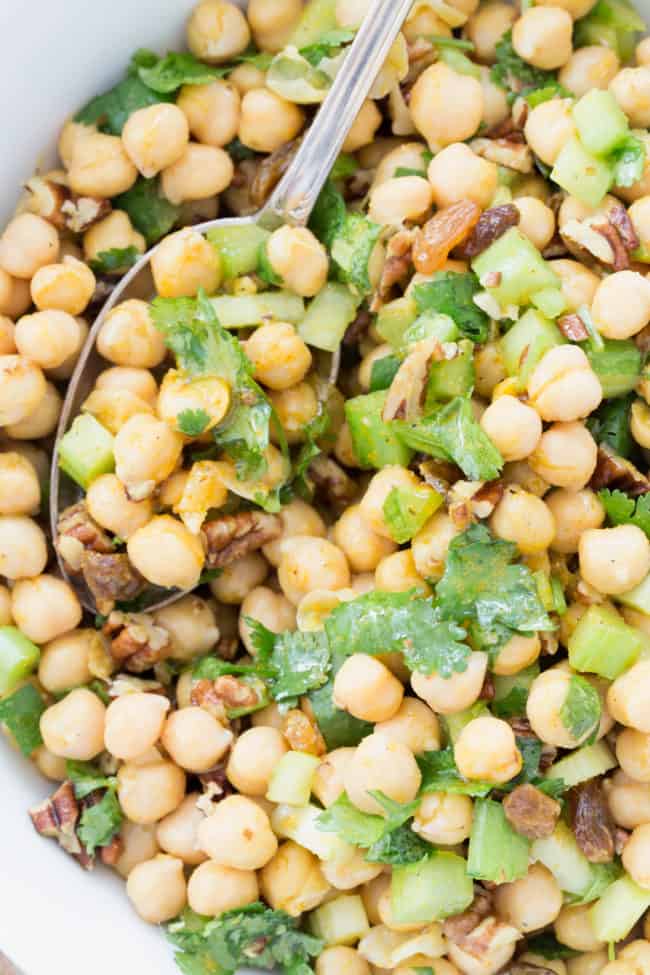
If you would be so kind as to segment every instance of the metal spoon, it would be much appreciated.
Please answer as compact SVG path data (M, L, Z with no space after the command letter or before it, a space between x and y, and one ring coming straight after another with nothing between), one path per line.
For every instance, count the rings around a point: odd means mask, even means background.
M341 67L323 104L286 173L263 208L252 216L212 220L195 226L196 231L205 232L211 229L256 224L272 231L282 225L305 226L326 179L412 5L412 0L374 0ZM58 463L58 444L92 389L97 375L106 366L96 350L96 340L107 315L114 306L134 291L141 295L146 292L151 258L156 250L155 246L122 278L102 308L89 334L69 383L58 426L53 455L50 485L50 517L52 536L56 542L58 518L61 512L82 498L84 492L68 478L61 478ZM57 549L57 557L61 574L75 590L85 608L95 613L95 601L81 575L70 575ZM155 610L180 598L184 594L150 585L143 595L147 610Z

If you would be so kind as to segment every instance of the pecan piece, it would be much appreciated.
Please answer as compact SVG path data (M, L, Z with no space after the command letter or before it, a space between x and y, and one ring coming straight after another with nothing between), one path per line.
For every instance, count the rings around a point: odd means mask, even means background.
M347 328L343 338L343 344L346 346L353 346L357 344L360 339L364 336L370 327L372 320L370 313L367 309L362 308L359 312L354 320Z
M630 461L615 454L613 450L606 444L599 444L598 449L596 467L589 485L595 492L605 487L619 489L633 497L637 497L650 491L650 480L637 469Z
M557 321L558 327L564 336L570 340L576 342L584 341L589 338L589 333L581 318L577 313L563 315Z
M385 260L375 299L373 302L372 311L378 311L384 302L388 301L394 286L404 281L411 267L413 247L416 235L414 230L406 229L398 232L391 237L387 244Z
M448 918L443 922L443 932L446 937L460 947L467 951L466 945L470 935L492 912L493 907L491 895L481 888L475 888L475 894L473 902L465 912Z
M442 346L437 339L425 339L416 343L399 368L388 391L382 415L384 423L395 419L414 420L420 415L425 399L430 369L433 361L441 361L446 357Z
M60 846L67 852L76 858L85 869L89 869L92 865L92 860L83 848L76 833L76 827L79 819L80 811L72 783L66 779L51 796L42 803L29 810L29 815L37 832L45 837L56 838Z
M111 647L111 654L118 663L123 663L127 670L133 673L141 673L167 657L172 646L168 631L162 627L155 625L153 618L147 614L127 614L119 612L111 612L105 624L102 633L112 638Z
M416 230L413 246L413 262L417 271L424 274L432 274L444 264L450 252L467 238L479 220L481 211L477 204L470 200L462 200L438 211L421 229Z
M595 778L572 788L569 793L569 814L571 824L578 846L591 863L607 863L613 860L615 852L615 836L616 830L602 786L602 780Z
M555 975L555 970L547 967L519 960L514 962L506 971L506 975Z
M530 839L535 839L550 836L553 832L562 808L558 802L531 784L523 784L518 786L508 795L503 799L503 807L506 817L516 832Z
M231 515L225 515L204 523L202 533L207 548L206 565L209 569L222 568L249 553L257 550L280 536L283 525L277 516L258 511L245 511Z
M226 763L222 762L210 770L198 776L200 782L204 792L197 801L197 808L206 815L210 815L214 810L214 805L228 796L233 794L235 790L228 780L226 773Z
M617 228L609 222L604 224L593 225L593 230L602 236L609 244L611 248L613 256L613 270L618 271L628 269L630 265L629 254L625 247Z
M86 549L81 557L81 570L85 581L94 598L100 613L111 613L116 601L131 601L140 594L145 586L145 580L131 563L126 553L116 553L106 554Z
M608 212L608 221L616 229L625 249L630 253L640 247L640 241L633 224L625 207L621 204L615 204Z
M83 233L93 224L108 214L112 209L110 200L105 198L77 195L66 186L54 180L35 176L27 182L26 187L30 194L29 209L47 220L59 229L66 229L74 233Z
M76 504L68 507L60 513L57 524L57 536L56 546L66 565L71 572L75 573L80 571L84 551L88 549L99 553L106 554L114 552L113 544L107 533L92 519L83 500Z
M311 462L308 470L309 478L313 483L317 494L337 509L346 507L356 498L358 491L358 486L355 481L350 478L339 464L328 455L320 454Z
M477 257L511 228L518 225L520 218L519 210L512 204L506 204L499 206L493 207L483 212L462 248L463 256L469 258Z
M99 852L100 858L102 863L107 866L115 866L123 851L124 847L123 841L118 833L106 846L100 847Z
M470 147L476 154L488 160L520 173L527 174L533 172L534 162L533 155L528 145L521 141L521 137L517 133L513 133L507 137L491 139L481 137L472 140Z
M258 164L250 188L250 198L253 205L259 208L265 203L290 165L300 146L303 138L297 138L282 145L269 155L263 158Z
M292 750L303 752L316 756L324 755L327 750L323 737L317 725L303 712L297 709L291 709L285 716L284 721L283 734Z
M256 707L260 702L260 697L256 689L231 675L224 675L213 681L206 679L202 679L193 684L190 697L191 703L209 711L219 720L225 720L229 710L251 709Z

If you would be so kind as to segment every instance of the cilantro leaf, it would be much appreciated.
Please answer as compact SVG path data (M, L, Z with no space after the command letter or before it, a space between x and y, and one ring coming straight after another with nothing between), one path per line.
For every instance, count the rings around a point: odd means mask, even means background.
M492 783L465 780L461 777L456 764L452 746L448 747L442 750L419 754L416 759L422 775L422 780L420 791L422 795L438 792L445 792L483 797L487 795L493 787Z
M108 845L122 826L123 816L120 806L114 791L109 788L99 803L85 809L82 814L77 829L78 836L89 855L93 854L96 848Z
M333 696L334 678L343 661L341 657L332 657L332 668L328 681L321 687L309 693L308 698L317 723L329 751L342 747L349 747L357 745L361 740L373 731L373 725L368 722L360 720L346 711L340 710L334 703Z
M109 274L124 273L135 264L141 255L139 251L133 246L123 248L112 248L106 251L99 252L96 257L89 262L91 268L95 273L100 275Z
M249 617L245 617L246 623L251 627L253 644L257 652L257 660L263 666L269 681L271 694L277 702L292 704L299 697L322 686L328 679L331 660L329 646L325 633L321 631L313 632L287 631L277 634L269 630L261 623Z
M508 30L496 45L496 61L491 70L491 79L496 85L509 92L509 96L512 101L518 94L526 95L535 90L539 89L556 88L558 94L569 94L557 82L556 72L544 70L534 67L522 59L516 52L512 43L512 31Z
M524 96L530 108L534 108L544 102L556 97L572 97L572 93L556 81L548 84L542 88L538 88L530 91Z
M66 774L73 784L76 798L80 799L85 797L96 790L113 787L116 781L114 778L105 776L97 766L90 762L66 760Z
M137 73L141 81L150 89L159 94L168 94L176 91L184 85L202 85L211 83L216 78L222 77L232 70L231 66L223 67L216 67L202 63L190 53L168 52L164 58L156 59L156 63L138 67Z
M23 754L28 756L43 743L40 731L40 719L45 709L45 705L40 694L32 684L26 684L9 696L0 701L0 723L6 726Z
M308 960L319 955L325 946L321 940L300 931L298 927L299 920L280 910L273 910L259 901L246 907L224 913L213 919L206 919L187 911L178 920L167 925L167 938L177 949L176 961L183 972L219 975L232 975L241 968L253 966L258 969L270 970L279 966L286 975L307 975L311 970ZM197 959L203 966L191 968L192 959Z
M140 177L130 189L114 198L113 203L114 207L126 211L134 227L145 237L148 244L154 244L171 230L179 218L180 208L173 204L163 196L160 191L158 178L147 179Z
M335 181L346 180L355 174L359 168L359 164L353 155L346 153L340 153L330 173L330 180Z
M355 38L355 32L350 30L342 29L334 29L327 32L320 37L318 41L299 50L300 55L308 61L311 65L315 67L325 58L329 58L338 54L343 45L350 43Z
M389 388L400 366L400 361L395 355L388 355L375 361L372 366L369 392L371 393Z
M492 701L491 710L495 716L504 719L510 717L524 715L526 712L526 707L528 696L528 689L521 686L515 686L510 690L506 696L498 700Z
M608 520L612 525L633 524L640 528L650 537L650 494L643 494L635 500L620 490L603 489L597 493L605 509Z
M344 198L332 181L328 178L316 202L309 221L309 227L315 235L329 250L333 241L345 222L347 211Z
M608 157L608 161L613 169L613 185L621 187L628 187L639 181L643 174L646 157L646 150L645 143L634 135L630 133L612 152Z
M378 790L370 790L369 794L377 802L381 805L385 812L384 820L386 833L400 827L410 819L417 810L420 804L420 799L416 799L408 803L400 803L388 797L382 792Z
M398 167L393 174L393 178L401 178L415 176L423 178L427 178L427 174L425 170L408 167Z
M629 457L634 445L629 426L631 406L634 396L628 396L604 401L601 405L587 420L587 427L596 441L610 446L615 453L623 457Z
M339 280L351 286L358 294L367 295L373 291L369 275L370 258L381 233L382 227L361 214L354 212L346 212L344 220L331 243L331 256Z
M377 862L395 865L402 865L420 862L432 852L432 846L415 833L409 824L405 824L386 833L371 846L366 855L365 859L369 862Z
M316 822L318 829L324 832L336 833L340 838L353 845L364 848L370 848L381 839L386 830L386 824L383 817L362 812L352 804L345 791L337 800L321 813Z
M400 440L411 448L457 464L469 480L486 481L496 479L503 466L503 457L476 421L469 396L458 396L432 413L415 422L392 421Z
M178 414L176 418L176 423L179 431L187 436L196 437L201 435L206 429L210 422L210 418L206 411L202 409L185 409Z
M331 425L331 418L329 412L321 401L319 401L318 413L304 429L304 439L294 463L293 474L293 485L298 494L307 499L311 498L312 490L308 480L308 471L311 463L322 451L319 441L326 437Z
M542 933L534 935L527 939L527 950L548 960L566 959L578 956L581 953L559 942L552 932L546 931Z
M493 654L516 632L530 633L553 630L553 625L540 600L535 580L528 566L512 564L517 554L516 546L512 543L494 538L485 525L474 525L453 539L450 545L443 577L436 587L438 602L443 618L461 621L472 621L472 636L475 644Z
M413 538L438 508L442 502L441 496L427 485L410 489L392 488L384 501L383 510L384 518L392 537L397 543L402 544Z
M451 317L463 335L475 342L480 343L487 341L489 320L488 316L472 302L474 297L481 289L478 279L472 271L460 272L435 272L430 281L416 286L413 292L419 315L428 312L447 315Z
M97 125L102 132L114 135L121 135L123 128L131 114L140 109L162 102L172 100L171 98L153 91L137 76L129 75L110 90L92 99L78 111L73 120L86 125Z
M560 715L563 725L578 742L582 740L597 728L600 721L602 709L600 698L597 691L585 678L574 674L571 678L567 695L560 711Z
M463 641L466 635L462 627L444 620L432 599L419 598L415 592L391 593L374 591L337 606L325 621L325 629L333 655L348 656L357 653L379 654L393 652L403 652L408 668L424 674L436 673L445 678L466 670L470 649Z

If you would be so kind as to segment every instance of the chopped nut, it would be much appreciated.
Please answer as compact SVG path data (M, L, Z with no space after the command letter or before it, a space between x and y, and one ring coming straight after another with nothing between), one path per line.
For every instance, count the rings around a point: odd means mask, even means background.
M480 218L481 211L477 204L470 200L462 200L438 211L422 228L416 231L413 246L413 262L417 271L424 274L431 274L443 265L451 251L466 239Z
M285 143L269 155L262 158L257 164L256 171L253 178L250 190L250 198L253 205L259 209L266 202L293 160L302 142L302 138L297 138L289 142Z
M516 787L503 801L503 807L506 817L516 832L531 839L535 839L550 836L553 832L562 809L558 802L531 784L524 784Z
M451 917L443 922L443 932L446 937L464 950L468 950L466 944L473 931L491 914L493 908L492 897L485 891L480 888L475 888L476 892L473 902L465 912Z
M372 320L370 313L367 309L362 308L358 313L355 319L347 328L343 338L343 344L346 346L355 346L366 333L370 327Z
M93 550L85 549L81 559L81 570L85 581L94 598L100 613L111 613L116 601L128 602L136 598L142 591L145 585L144 579L131 563L126 553L104 554Z
M208 710L217 720L225 721L227 717L227 711L254 708L259 704L260 698L256 689L231 675L225 675L213 681L206 679L201 679L193 684L190 698L192 704Z
M61 208L66 228L74 233L83 234L88 228L108 214L111 210L111 203L108 199L70 194L70 198L64 202Z
M337 509L345 508L356 498L359 490L357 483L349 477L338 463L327 455L321 453L311 463L308 471L309 479L313 482L317 495Z
M625 207L621 204L615 204L608 212L608 221L616 229L625 249L630 253L640 247L640 241L633 224Z
M584 323L578 313L564 315L556 321L559 329L565 337L574 342L579 342L588 339L589 333Z
M108 535L92 518L87 510L85 502L81 501L67 508L60 513L57 525L57 535L56 546L71 573L80 571L84 551L88 549L99 553L106 554L114 552L114 546Z
M139 673L148 669L155 663L166 658L171 650L171 640L167 630L155 624L152 616L145 614L129 614L112 611L102 631L106 635L112 637L111 653L116 662L123 663L130 672Z
M505 204L500 206L492 207L482 213L477 223L462 248L463 256L470 258L474 258L478 256L511 228L518 225L520 218L519 210L512 204ZM485 287L494 286L486 282Z
M373 312L378 311L383 304L390 299L393 287L397 284L404 281L411 267L413 247L416 235L413 229L403 229L395 234L388 240L385 259L380 280L372 307Z
M585 856L591 863L607 863L613 860L615 852L615 827L602 786L602 779L594 778L571 789L569 793L569 813L571 825L578 845Z
M277 516L258 511L245 511L231 515L224 515L203 524L202 533L207 547L206 564L208 568L222 568L249 553L257 550L280 536L283 525Z
M210 815L214 810L214 805L235 791L228 780L226 773L226 766L223 761L213 769L199 775L199 779L203 789L203 794L196 802L197 808L206 815Z
M36 831L46 837L56 838L60 846L67 852L76 858L85 869L89 869L92 865L92 860L82 846L76 832L76 828L80 813L79 805L75 796L73 784L66 779L47 800L29 810L29 814Z
M60 230L66 229L74 233L82 233L92 225L111 211L111 204L108 199L96 197L80 196L74 193L65 185L52 179L46 179L36 176L27 182L26 187L30 195L28 206L29 210L46 219Z
M318 756L325 754L327 750L323 737L317 725L303 712L297 709L291 709L285 716L284 721L283 734L292 750L299 751Z
M425 399L430 369L433 362L445 360L443 348L437 339L426 339L416 343L399 368L388 391L381 418L386 422L396 419L414 420L421 414Z
M472 140L469 144L471 149L478 155L497 164L524 174L532 173L534 166L533 155L528 145L512 138L504 138L490 139L481 137Z
M614 256L613 265L613 270L618 271L628 269L630 265L629 255L624 245L617 228L610 223L603 224L594 224L593 229L605 239L610 245Z
M596 229L590 219L582 220L573 219L566 222L560 229L560 234L569 251L580 260L594 259L607 266L613 267L615 259L615 253L610 240ZM602 225L602 217L599 221Z
M489 517L493 512L495 508L502 498L505 490L505 484L499 479L483 483L471 498L471 504L474 515L479 519L484 519Z
M603 488L618 489L634 497L647 493L650 489L650 480L639 471L630 461L615 454L607 444L600 444L598 448L597 462L595 470L590 482L592 490L597 491Z
M115 835L109 844L100 848L99 852L102 863L107 866L115 866L123 851L124 845L119 835Z

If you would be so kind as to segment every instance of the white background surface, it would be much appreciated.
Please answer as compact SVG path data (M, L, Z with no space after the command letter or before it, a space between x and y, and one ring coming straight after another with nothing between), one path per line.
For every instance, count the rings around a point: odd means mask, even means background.
M87 874L54 841L36 836L26 811L52 791L55 785L44 780L26 760L14 753L0 733L0 948L28 975L172 975L177 972L170 947L158 930L139 921L127 901L123 881L104 867ZM179 45L192 0L5 0L0 0L0 228L13 211L20 186L53 144L63 121L90 98L119 80L134 49L147 46L161 53Z

